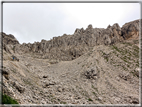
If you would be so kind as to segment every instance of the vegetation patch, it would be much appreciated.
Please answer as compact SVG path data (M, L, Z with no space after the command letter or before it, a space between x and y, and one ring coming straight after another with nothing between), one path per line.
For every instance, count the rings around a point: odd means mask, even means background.
M122 66L125 71L129 70L126 68L126 67Z
M92 85L93 90L94 88L98 93L98 89L96 88Z
M135 46L134 44L133 49L133 55L138 58L139 58L139 50L138 46Z
M18 102L9 96L5 94L3 94L2 97L2 104L18 104Z
M67 102L60 101L62 102L59 103L63 104L67 104Z
M90 97L88 100L89 101L93 101Z
M93 92L92 92L96 97L97 95L97 93Z
M134 71L136 70L129 72L133 74L133 76L139 77L139 71Z
M102 51L103 57L108 63L109 55Z
M125 44L127 46L132 46L132 44L128 42L123 42L123 44Z
M119 52L121 53L121 52L117 47L113 45L112 47L114 47L112 48Z

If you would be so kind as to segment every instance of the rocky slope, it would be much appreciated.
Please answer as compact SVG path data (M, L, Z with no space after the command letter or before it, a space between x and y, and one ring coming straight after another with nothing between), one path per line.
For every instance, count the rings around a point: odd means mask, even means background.
M15 99L21 104L138 104L139 102L139 37L139 20L127 23L120 28L118 24L115 24L112 26L109 25L106 29L94 28L90 24L87 29L76 29L74 35L68 35L64 34L63 36L54 38L49 41L43 40L40 42L36 42L32 44L19 44L19 43L14 36L3 33L3 74L3 92L9 95Z

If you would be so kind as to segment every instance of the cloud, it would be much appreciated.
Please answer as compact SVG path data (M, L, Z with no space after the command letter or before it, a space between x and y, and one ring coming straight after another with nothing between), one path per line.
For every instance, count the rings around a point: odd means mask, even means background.
M109 24L112 25L115 23L119 23L120 26L127 22L135 20L140 18L140 4L138 3L4 3L3 8L3 28L5 33L12 34L17 38L20 43L26 42L27 44L28 42L32 43L36 41L41 41L41 39L49 40L53 37L58 36L62 36L64 33L69 34L73 34L76 28L82 28L83 26L84 30L89 24L92 24L95 29L95 27L100 28L106 28Z

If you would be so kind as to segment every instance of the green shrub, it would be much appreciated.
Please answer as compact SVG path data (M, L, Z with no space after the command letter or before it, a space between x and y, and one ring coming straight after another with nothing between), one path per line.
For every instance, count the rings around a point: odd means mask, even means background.
M90 97L88 100L89 101L93 101Z
M18 104L18 102L9 96L4 94L2 96L2 104Z

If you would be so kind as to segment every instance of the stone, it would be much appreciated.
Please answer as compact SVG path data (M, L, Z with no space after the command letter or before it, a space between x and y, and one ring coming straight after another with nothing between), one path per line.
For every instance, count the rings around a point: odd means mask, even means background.
M43 78L48 78L48 76L46 75L44 75Z
M85 71L84 75L85 75L87 79L96 79L97 74L97 70L96 72L94 68L92 68L90 69L86 71Z
M62 92L62 88L60 87L57 88L58 92Z
M131 78L129 74L121 74L123 73L119 74L119 77L125 80L126 81L130 80Z
M20 93L24 93L25 89L25 88L18 83L16 82L15 81L13 85Z
M139 100L137 98L133 98L131 102L133 104L139 104Z
M123 38L126 40L127 39L133 39L131 38L136 39L138 39L139 35L139 26L140 20L137 20L127 23L124 24L121 29ZM142 21L141 20L141 22L142 22ZM142 28L141 29L142 31Z
M8 80L9 80L9 75L10 73L8 69L3 68L2 73L4 77Z
M43 88L47 88L46 87L50 88L51 85L55 85L57 83L53 81L49 81L51 82L45 82L43 86Z
M98 97L98 100L101 101L102 101L103 98L102 97Z

